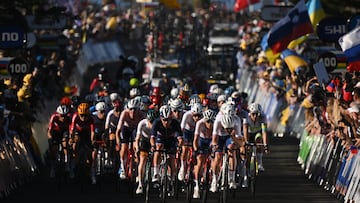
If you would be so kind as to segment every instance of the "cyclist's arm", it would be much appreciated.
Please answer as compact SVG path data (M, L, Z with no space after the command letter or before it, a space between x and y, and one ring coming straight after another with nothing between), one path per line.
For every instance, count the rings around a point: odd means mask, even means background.
M118 124L116 130L116 141L117 145L120 145L120 135L122 127L123 127L125 115L125 111L123 111L120 116Z
M200 122L197 122L195 128L194 136L193 145L194 151L197 151L198 149L198 142L200 134Z
M52 137L52 133L53 121L55 117L55 115L52 115L50 118L49 124L48 127L47 135L48 139L51 139Z
M134 147L135 151L138 151L139 150L139 146L142 130L142 128L146 126L142 123L145 123L142 121L141 120L138 124L136 132L135 142L134 143Z

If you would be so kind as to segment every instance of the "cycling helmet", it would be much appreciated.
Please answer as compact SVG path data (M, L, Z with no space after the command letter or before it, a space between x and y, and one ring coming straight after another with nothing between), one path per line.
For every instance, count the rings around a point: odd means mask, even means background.
M105 102L98 102L95 107L96 111L104 111L105 109L105 105L106 107Z
M224 94L220 95L217 97L217 102L225 102L227 100L227 96Z
M127 107L128 109L135 108L137 109L137 107L138 109L140 104L138 100L134 98L135 99L130 99L127 103Z
M88 114L90 113L89 108L89 104L85 102L81 103L80 103L77 109L79 115L80 114Z
M225 114L227 115L223 115L221 119L221 123L223 127L223 128L227 129L225 128L234 128L235 125L234 116L229 114Z
M159 110L160 114L161 117L164 118L170 118L172 114L172 112L170 106L166 105L162 105L164 106L161 106Z
M131 78L129 82L129 85L132 87L137 87L139 84L139 80L136 78Z
M152 121L156 119L157 117L158 119L158 112L154 110L150 109L152 110L148 110L146 116L149 121Z
M207 110L203 112L203 116L205 119L206 120L210 120L214 121L216 116L216 112L215 111L211 109L207 109Z
M70 106L72 102L70 98L66 96L64 97L62 97L60 101L60 104L63 105Z
M141 93L140 94L140 89L138 88L131 88L130 93L129 92L130 97L134 97L140 95Z
M227 102L223 104L222 104L220 108L221 112L225 115L233 115L235 112L234 105L231 104Z
M195 104L191 106L191 112L194 114L202 114L203 111L202 106L200 103L195 103Z
M143 104L150 105L151 103L150 97L147 95L142 95L141 97L141 101Z
M172 88L170 92L171 98L177 98L179 94L179 89L177 88Z
M57 113L61 115L64 115L68 113L69 111L68 107L65 105L59 105L56 110L56 114Z
M160 88L158 87L154 87L152 91L152 95L156 96L159 95L160 95Z
M201 103L201 100L198 94L194 94L190 96L189 99L189 105L192 106L196 103Z
M170 101L170 106L172 109L173 110L182 110L183 108L183 103L181 99L177 98L173 99Z
M233 86L228 86L230 87L225 88L224 93L225 94L228 96L232 95L232 94L235 90Z
M110 99L113 103L115 100L119 100L120 98L119 94L117 93L111 93L110 95Z
M260 104L256 103L252 103L249 107L249 112L252 113L260 113L262 110L262 108Z

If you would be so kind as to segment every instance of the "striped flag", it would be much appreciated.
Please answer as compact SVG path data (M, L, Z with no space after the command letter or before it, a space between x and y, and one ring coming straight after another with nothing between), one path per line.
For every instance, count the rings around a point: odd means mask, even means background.
M316 34L316 32L317 26L320 21L326 17L325 11L323 9L321 4L321 0L309 0L306 4L307 8L308 6L308 11L311 23Z
M357 27L348 33L339 38L339 45L341 46L342 50L347 57L348 65L347 69L351 72L356 71L360 71L360 27Z
M300 0L295 7L290 10L288 14L273 25L269 32L268 41L268 45L274 53L278 53L282 51L287 48L288 44L292 41L300 37L313 32L313 28L310 20L307 8L305 5L304 0Z

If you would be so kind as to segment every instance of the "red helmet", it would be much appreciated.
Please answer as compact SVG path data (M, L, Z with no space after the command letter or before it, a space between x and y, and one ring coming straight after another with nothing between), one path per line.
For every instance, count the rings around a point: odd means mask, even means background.
M61 98L60 103L60 105L63 105L70 106L72 103L71 99L69 97L65 96L66 97Z
M152 93L152 95L160 95L160 88L158 87L154 87Z
M209 99L205 98L202 100L202 104L204 107L209 105Z
M152 104L159 105L161 104L161 98L159 97L152 97L151 102L152 100Z

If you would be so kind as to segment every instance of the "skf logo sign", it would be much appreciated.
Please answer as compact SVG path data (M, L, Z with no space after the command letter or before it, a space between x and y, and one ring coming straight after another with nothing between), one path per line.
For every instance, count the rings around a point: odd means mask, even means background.
M317 27L317 32L318 36L322 41L327 42L337 42L340 37L347 33L347 20L346 18L330 17L324 19L320 21Z
M23 31L20 27L5 25L0 25L0 49L4 49L21 48L25 43L25 36Z

